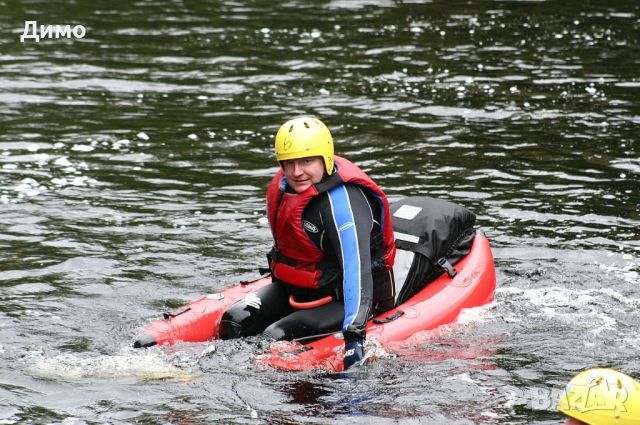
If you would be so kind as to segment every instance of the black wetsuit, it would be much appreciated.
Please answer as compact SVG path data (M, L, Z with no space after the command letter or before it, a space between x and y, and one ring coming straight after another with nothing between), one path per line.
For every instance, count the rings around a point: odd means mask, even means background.
M393 308L395 298L392 274L384 271L378 262L384 253L380 224L381 204L368 190L354 184L345 184L323 193L310 201L302 215L305 232L314 244L322 250L325 257L322 262L323 277L321 289L307 289L276 281L232 306L223 316L220 337L225 339L258 334L262 332L275 339L292 339L335 332L341 329L346 335L350 333L364 339L366 323L371 316ZM316 308L304 310L295 310L288 304L290 294L300 301L315 300L330 294L334 301ZM340 214L350 214L353 221L353 237L350 244L341 237L336 223L341 222Z

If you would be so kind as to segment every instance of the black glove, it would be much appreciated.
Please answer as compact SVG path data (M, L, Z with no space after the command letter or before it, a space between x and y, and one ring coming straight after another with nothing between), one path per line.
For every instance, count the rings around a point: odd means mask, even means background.
M345 340L344 370L346 370L364 358L364 345L362 339L359 337L353 337Z

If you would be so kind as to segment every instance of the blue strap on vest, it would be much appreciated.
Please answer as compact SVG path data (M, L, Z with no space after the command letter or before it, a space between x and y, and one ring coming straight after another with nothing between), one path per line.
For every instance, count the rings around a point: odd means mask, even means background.
M343 323L343 331L352 324L358 312L360 306L361 268L358 241L353 214L346 188L343 184L332 189L328 193L333 217L336 225L340 243L340 254L342 258L343 274L343 286L345 310L345 317Z

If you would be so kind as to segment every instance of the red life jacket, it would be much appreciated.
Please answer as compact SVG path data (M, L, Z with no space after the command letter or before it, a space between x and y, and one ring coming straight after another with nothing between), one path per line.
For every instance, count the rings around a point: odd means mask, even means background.
M344 183L358 184L372 192L382 203L382 227L384 254L381 259L373 258L372 263L384 264L383 271L389 271L393 265L396 249L391 216L388 201L382 190L361 169L351 162L336 155L335 157L336 169L333 174L318 184L312 185L300 194L285 193L284 175L282 169L274 176L267 190L267 215L274 241L274 247L271 255L270 266L273 276L282 281L297 286L308 288L319 288L323 271L319 266L325 254L309 238L303 227L302 215L305 208L314 197Z

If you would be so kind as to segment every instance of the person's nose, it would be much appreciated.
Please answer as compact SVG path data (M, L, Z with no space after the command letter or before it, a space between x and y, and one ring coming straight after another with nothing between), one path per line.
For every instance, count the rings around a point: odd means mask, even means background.
M293 164L293 175L296 176L301 176L303 173L303 168L296 160Z

